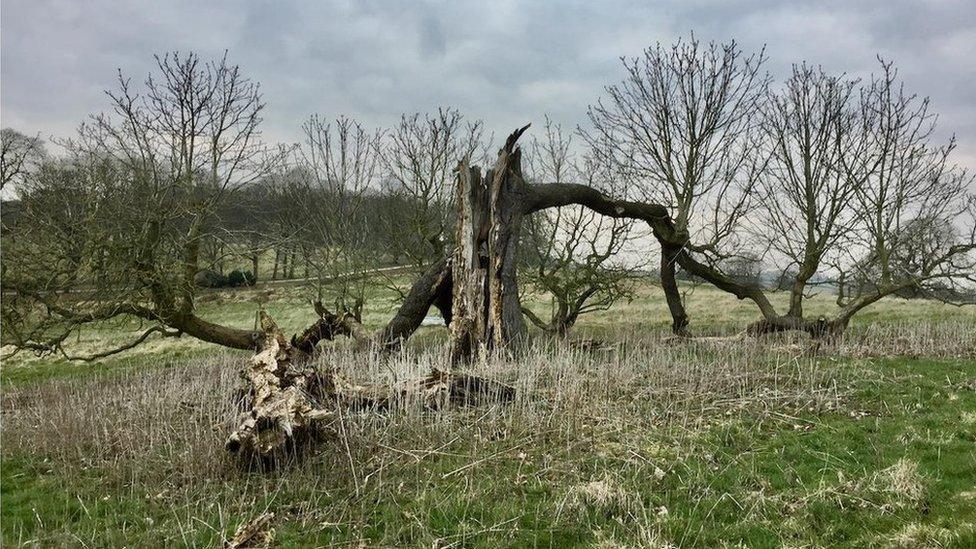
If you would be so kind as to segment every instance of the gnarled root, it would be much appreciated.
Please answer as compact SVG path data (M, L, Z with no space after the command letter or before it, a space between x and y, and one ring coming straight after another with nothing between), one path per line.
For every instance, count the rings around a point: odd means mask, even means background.
M292 339L294 345L286 341L272 319L262 312L261 323L265 337L256 354L247 363L243 375L248 385L250 409L241 414L238 426L228 439L226 445L231 452L265 458L302 440L308 440L315 425L330 422L342 410L367 410L384 411L399 406L415 404L430 410L440 410L448 407L510 402L515 398L515 389L509 385L476 376L435 370L427 377L393 386L383 384L359 385L348 382L336 371L317 374L308 364L310 356L300 342L305 339L301 336Z
M300 434L304 434L314 423L331 417L332 413L315 405L309 392L309 383L314 377L314 371L301 364L293 364L292 357L300 352L286 341L274 321L262 311L261 324L264 334L264 339L257 352L248 362L242 374L249 386L250 409L241 416L238 427L227 440L226 446L230 451L267 456Z

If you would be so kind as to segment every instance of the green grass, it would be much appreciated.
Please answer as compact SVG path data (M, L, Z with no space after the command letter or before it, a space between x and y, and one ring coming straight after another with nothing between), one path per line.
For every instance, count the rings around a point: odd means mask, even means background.
M943 542L948 546L966 547L976 543L976 394L971 387L976 370L969 360L872 359L836 365L855 377L849 391L835 411L775 417L752 410L718 418L710 427L693 432L622 425L614 429L581 429L579 439L570 441L553 432L485 441L461 426L449 451L417 461L401 456L383 467L382 487L360 492L335 470L318 469L314 462L296 465L302 472L229 474L188 491L165 482L159 485L123 477L115 484L103 480L119 476L99 467L61 470L38 456L5 453L2 468L4 544L37 538L43 544L72 543L72 536L104 546L167 543L208 546L231 534L237 522L267 509L277 514L275 539L283 545L356 542L406 546L458 541L467 546L562 546L616 541L623 544L669 542L684 546L742 545L774 548L782 545L869 546L898 541L920 548ZM919 495L891 483L890 471L900 463L912 464L904 481L922 486ZM472 466L472 456L491 457ZM379 464L365 462L361 474Z
M221 445L234 415L228 397L241 356L186 341L159 340L141 351L93 364L21 357L4 363L0 514L3 545L78 546L212 546L221 544L242 522L272 511L275 544L455 547L663 546L714 547L848 546L969 547L976 545L976 368L972 311L927 303L886 300L854 326L864 338L815 358L803 357L801 340L719 346L661 343L668 324L666 305L655 289L645 288L632 303L585 317L576 334L618 342L612 351L585 353L540 349L518 364L476 366L519 386L520 401L508 408L467 409L431 414L357 415L327 434L315 450L274 471L248 470L225 455ZM703 333L729 333L755 318L750 305L701 288L688 298L694 325ZM388 364L362 363L344 351L325 359L364 379L386 370L423 371L435 359L421 350L443 341L443 328L423 328L417 354ZM247 327L262 298L258 293L224 293L200 306L205 318ZM287 330L299 330L312 316L299 290L278 290L265 307ZM395 306L388 293L376 292L366 312L366 324L379 326ZM104 327L80 341L96 346L120 338L117 327ZM807 305L811 315L832 307L826 296ZM910 350L911 358L880 344L904 339L892 348ZM536 297L530 305L544 313L547 304Z
M677 510L670 533L699 545L738 541L751 546L779 546L794 540L820 546L871 546L916 529L964 548L976 542L976 446L976 423L960 421L965 411L976 409L976 392L960 388L976 374L972 361L945 361L886 359L847 365L857 376L874 378L857 383L849 399L853 409L824 417L798 416L792 425L760 425L745 419L710 431L701 442L701 450L709 452L707 460L697 457L683 462L690 482L678 488L674 503ZM917 500L886 484L885 471L901 462L917 464L918 481L924 489ZM694 509L682 508L682 501L695 491L707 494ZM930 546L931 540L917 540L918 546ZM695 532L697 525L709 524L707 529Z

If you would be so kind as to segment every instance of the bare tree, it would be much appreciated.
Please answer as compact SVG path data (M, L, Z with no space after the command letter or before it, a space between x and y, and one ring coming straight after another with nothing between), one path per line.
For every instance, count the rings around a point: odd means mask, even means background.
M762 213L756 231L770 246L775 255L787 261L783 271L796 268L790 290L790 303L787 316L803 317L802 304L808 281L819 272L825 259L829 261L838 254L838 244L853 231L857 218L851 203L863 177L843 170L842 165L856 163L865 154L862 127L852 101L856 82L842 77L834 77L804 64L795 66L781 93L770 93L763 116L763 129L769 137L770 160L761 177L757 192Z
M693 37L667 48L660 45L646 49L640 58L622 60L626 74L624 81L606 88L606 97L588 110L592 128L584 133L592 148L606 155L629 184L635 199L667 205L673 220L673 231L655 233L662 246L661 278L674 321L673 328L676 333L685 333L688 321L674 277L676 262L692 273L714 281L723 277L715 267L719 259L737 247L736 237L742 218L749 209L752 188L765 163L759 146L758 117L769 79L763 71L764 53L745 55L734 41L726 45L703 44ZM691 254L699 255L704 264L692 259Z
M766 109L766 80L758 76L757 58L740 59L734 44L702 53L694 40L669 50L649 49L643 59L626 62L627 80L606 90L610 99L590 109L594 129L585 134L592 143L605 142L607 154L632 186L645 189L644 200L663 200L670 211L665 220L630 203L617 207L647 221L662 245L662 281L678 332L687 322L674 279L672 259L687 272L758 306L764 320L749 327L752 333L800 328L817 337L842 332L858 309L901 289L933 280L967 281L972 268L972 199L966 192L973 178L947 161L952 146L931 147L927 103L905 94L896 84L890 65L859 94L859 106L852 98L855 84L802 66ZM797 269L789 312L781 316L760 285L722 271L732 257L750 255L740 238L744 217L761 198L764 208L766 245ZM915 272L892 283L885 274L879 289L856 298L846 291L837 318L811 320L802 318L802 295L812 278L853 280L856 268L892 271L896 248L907 249L908 234L927 235L927 260L915 262ZM899 230L914 218L917 226L951 225L953 237L938 242L937 231ZM559 203L584 203L599 210L606 202L581 191ZM679 176L711 173L708 167L726 166L716 172L715 185L698 186L699 179ZM720 151L732 146L732 153L718 154L707 138L722 135ZM695 128L723 128L723 132L698 132Z
M843 296L841 319L849 319L861 309L883 297L909 288L941 290L973 283L976 269L976 197L972 193L974 176L951 162L950 156L955 147L954 138L944 145L931 144L937 118L929 110L929 100L906 92L892 64L882 60L880 72L861 94L860 112L869 133L866 153L871 160L870 165L846 163L844 167L849 176L864 181L855 190L859 241L852 251L861 255L843 270L847 280L862 280L855 290ZM946 295L940 291L932 295Z
M814 105L821 114L812 118L824 122L832 117L840 122L834 126L835 135L824 138L826 154L804 153L806 143L815 141L811 124L797 124L791 131L794 150L801 153L794 162L796 176L780 182L782 193L765 201L775 210L770 219L794 217L800 224L799 231L784 221L774 224L775 247L789 257L792 249L800 272L793 286L790 310L784 316L769 316L749 328L754 333L800 328L816 336L835 335L844 331L855 314L881 298L909 289L937 288L941 296L962 294L943 290L972 283L976 269L976 201L970 191L974 177L950 162L954 139L942 146L931 143L936 119L929 111L929 101L905 92L891 63L882 62L880 74L859 90L854 108L828 108L834 90L831 78L801 68L785 92L795 106ZM815 272L837 284L839 312L832 318L804 319L801 312L802 285ZM820 184L808 184L818 173L827 175ZM840 91L846 105L851 95L845 85ZM789 166L781 145L780 165ZM808 118L798 107L796 121Z
M522 311L530 321L544 331L565 336L582 314L607 309L618 300L632 296L636 268L620 262L619 255L627 243L632 224L629 220L604 217L586 208L574 205L540 211L526 220L523 236L525 240L523 278L533 290L550 295L553 301L552 313L546 322L524 306ZM612 180L611 171L606 164L591 156L577 162L572 150L572 137L565 135L560 126L546 118L544 139L533 138L530 160L531 178L537 181L582 181L593 187L606 188Z
M749 285L762 285L763 265L762 258L757 255L741 254L732 256L722 262L722 270L739 283Z
M454 216L452 209L454 194L453 184L455 170L462 159L478 162L482 157L483 126L480 121L466 122L461 112L451 108L440 108L436 113L405 115L386 137L382 155L388 192L402 198L397 211L393 212L387 230L392 245L405 253L412 263L422 267L444 256Z
M11 128L5 128L0 131L0 189L8 188L8 185L20 183L39 167L46 154L43 142L39 137L29 137Z
M381 135L379 131L369 131L361 124L347 117L339 117L333 122L328 122L315 114L304 124L305 141L300 148L298 177L288 184L294 196L291 201L300 209L301 215L293 216L302 226L295 229L296 243L313 269L316 298L321 301L327 284L338 291L335 299L360 313L364 297L363 274L376 264L367 252L368 232L366 219L370 193L375 192L380 172L379 150Z
M101 357L130 347L155 333L185 334L230 347L249 349L256 343L252 331L213 324L194 314L195 276L201 269L201 247L212 233L215 207L229 192L263 176L281 157L259 141L259 126L264 105L258 87L224 58L207 62L195 55L174 53L156 58L156 71L147 78L140 92L120 70L117 90L107 92L113 112L96 116L82 128L77 140L67 144L84 183L79 202L85 206L84 255L73 272L44 276L49 271L18 267L39 262L61 235L44 223L31 223L32 229L18 238L19 246L4 258L21 276L3 278L4 290L14 292L17 298L3 301L4 314L31 320L14 338L19 346L42 352L66 352L62 347L70 335L85 325L124 316L135 317L151 325L135 342L97 354ZM84 274L92 290L81 296L64 294L78 274ZM58 188L39 179L32 195L55 197ZM39 202L25 211L38 212Z

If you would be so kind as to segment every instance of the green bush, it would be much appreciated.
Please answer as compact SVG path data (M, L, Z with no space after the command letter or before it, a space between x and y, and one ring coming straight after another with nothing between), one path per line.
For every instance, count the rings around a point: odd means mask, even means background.
M197 273L195 277L195 284L198 286L208 288L218 288L228 286L228 278L213 270L202 270Z
M254 275L251 271L239 269L234 269L228 276L226 285L231 287L252 286L255 284L256 280Z

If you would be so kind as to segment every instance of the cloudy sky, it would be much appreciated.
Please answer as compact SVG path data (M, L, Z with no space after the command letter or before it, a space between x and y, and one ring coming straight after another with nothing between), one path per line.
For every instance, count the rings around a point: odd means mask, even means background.
M876 53L895 61L911 91L930 96L941 117L940 137L958 136L958 162L976 169L976 0L798 2L674 0L643 1L458 1L400 2L388 0L298 2L289 0L128 2L101 0L3 0L0 16L0 113L3 125L44 136L69 134L86 115L106 108L103 90L112 87L117 68L141 80L149 72L153 53L179 49L216 57L228 49L231 59L262 84L267 102L265 133L268 140L297 141L301 121L314 111L327 116L347 114L374 125L390 125L403 112L425 111L447 104L483 120L497 136L527 122L539 122L546 112L570 127L584 120L586 107L600 96L604 86L622 77L618 57L635 55L653 42L669 42L692 31L705 40L737 40L749 51L767 45L772 75L782 77L794 62L805 60L833 71L865 76L876 67Z

